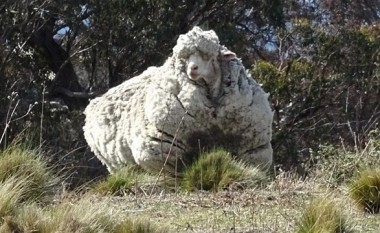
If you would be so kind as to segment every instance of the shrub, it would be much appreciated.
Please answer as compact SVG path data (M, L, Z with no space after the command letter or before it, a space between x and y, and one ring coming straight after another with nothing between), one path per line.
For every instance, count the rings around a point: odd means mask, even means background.
M345 182L354 177L357 172L366 168L375 166L380 163L379 148L379 130L372 130L368 136L369 138L363 150L349 151L342 149L343 148L330 145L320 146L314 157L316 158L317 162L312 171L314 176L316 176L320 180L327 181L329 186L335 186Z
M299 222L297 232L300 233L326 233L324 232L337 233L350 232L350 226L349 228L345 218L342 214L340 210L331 198L332 197L327 197L323 198L319 198L315 199L308 205Z
M216 191L225 188L234 183L238 183L246 186L253 185L265 178L264 173L258 169L247 165L232 158L229 153L221 149L217 149L207 153L201 154L197 161L196 161L184 171L182 183L183 189L187 191L202 190L209 190Z
M367 169L360 172L358 176L352 181L350 189L350 195L357 203L360 208L365 211L371 213L380 213L380 167L375 169Z
M36 200L44 195L52 192L52 188L59 180L49 167L45 158L43 158L42 152L38 149L31 149L25 146L18 144L13 144L3 151L0 152L0 181L4 181L11 177L16 177L22 179L29 180L23 185L28 185L25 188L24 199L32 199Z
M271 101L274 112L274 118L273 127L274 131L272 143L273 147L276 152L275 163L282 166L282 170L296 167L301 174L308 172L298 168L300 163L307 162L312 159L309 152L318 150L319 145L329 143L337 147L343 140L347 148L361 148L366 142L366 137L369 131L378 128L379 116L374 109L378 109L379 101L378 95L380 87L378 80L380 68L372 64L379 61L378 49L380 41L378 36L378 26L365 26L359 30L351 28L344 28L339 32L331 34L302 20L286 35L278 35L284 38L290 35L296 38L303 51L295 56L288 56L288 51L283 54L279 53L279 60L271 58L256 62L255 66L251 69L252 76L263 85L264 90L271 93Z
M363 161L358 161L358 155L356 152L346 151L331 145L327 145L325 146L320 146L315 156L317 163L312 171L315 177L319 178L320 181L327 182L327 186L335 186L340 184L353 177L355 173L360 166Z
M130 192L139 182L144 183L151 177L140 168L135 165L128 165L123 168L119 170L114 174L109 175L106 180L100 182L96 184L93 190L98 193L103 194L122 195L122 194Z

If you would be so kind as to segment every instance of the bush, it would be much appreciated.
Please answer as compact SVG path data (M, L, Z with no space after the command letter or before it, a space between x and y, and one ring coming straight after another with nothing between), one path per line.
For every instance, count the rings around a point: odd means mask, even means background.
M320 146L319 151L317 151L315 156L317 163L312 171L313 175L320 180L327 183L327 186L335 187L343 183L353 177L359 168L366 159L364 159L363 155L361 160L358 160L359 156L357 152L345 151L340 148L337 148L331 145L324 146Z
M319 179L328 182L327 186L332 186L334 187L343 183L353 178L357 172L366 168L376 166L380 161L379 133L378 129L370 132L368 141L365 145L365 148L360 151L359 150L353 151L348 151L344 148L330 145L320 146L318 151L315 153L314 157L317 162L312 171L313 175Z
M264 89L271 94L270 98L274 112L273 133L272 146L276 152L275 163L280 165L282 169L296 168L303 176L306 172L299 165L312 159L309 152L318 150L318 145L331 144L337 147L343 140L347 148L363 148L367 140L368 132L377 128L380 121L378 112L380 83L378 78L380 73L378 63L379 46L378 27L366 26L360 30L349 27L335 33L330 33L305 21L300 23L291 30L283 38L291 37L301 39L297 40L298 46L293 44L287 48L295 48L299 46L300 51L289 56L289 50L280 55L282 59L266 59L257 61L250 71L253 77L262 84Z
M308 205L299 222L298 223L298 233L326 233L324 232L337 233L350 232L350 228L348 227L347 222L345 218L339 209L331 198L332 197L327 197L323 198L319 198L315 199Z
M380 168L375 169L367 169L360 172L358 176L352 181L350 189L350 195L352 199L354 199L359 207L366 212L373 213L380 213Z
M232 158L229 153L221 149L216 149L216 150L206 153L201 154L197 161L196 161L184 171L182 183L183 189L187 191L202 190L209 190L216 191L227 187L234 183L238 183L246 186L253 185L260 181L262 181L265 177L264 173L257 168L249 166Z
M43 157L42 152L38 149L31 149L25 146L18 144L12 144L6 149L0 152L0 181L5 181L11 177L17 177L14 179L27 180L24 185L25 186L23 198L36 200L44 195L52 192L52 187L57 184L59 179L53 173L47 164L47 160Z

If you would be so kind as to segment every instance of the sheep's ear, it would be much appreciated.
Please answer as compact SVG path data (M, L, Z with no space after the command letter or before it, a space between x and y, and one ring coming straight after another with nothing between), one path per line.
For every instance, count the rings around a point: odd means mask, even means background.
M236 58L236 54L228 50L226 50L222 51L222 53L223 59L227 60L231 60L235 58Z

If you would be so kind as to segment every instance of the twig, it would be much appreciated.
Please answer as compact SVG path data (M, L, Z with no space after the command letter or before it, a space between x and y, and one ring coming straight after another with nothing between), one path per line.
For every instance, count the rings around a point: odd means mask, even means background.
M12 105L12 100L8 109L6 118L5 127L3 131L2 135L0 139L0 144L2 143L4 138L5 138L6 134L11 122L13 121L11 120L19 104L20 100L17 100L17 101L11 113ZM6 146L6 142L5 145L3 146Z
M43 126L44 110L45 94L45 85L43 85L42 100L41 106L40 123L40 147L42 146L43 130Z
M155 182L151 191L150 197L153 193L153 191L158 182L159 179L164 170L165 167L167 163L173 147L174 143L176 139L181 125L184 119L187 114L187 110L184 115L182 117L177 128L170 146L168 154L166 156L163 166L162 166L160 171Z

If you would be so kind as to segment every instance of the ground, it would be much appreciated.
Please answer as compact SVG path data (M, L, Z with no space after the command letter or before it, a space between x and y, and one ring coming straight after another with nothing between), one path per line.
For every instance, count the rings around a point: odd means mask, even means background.
M301 179L291 173L285 173L277 176L275 180L269 182L261 187L246 189L223 190L218 192L212 192L200 191L192 193L159 191L152 194L150 192L151 188L139 188L140 191L120 196L107 197L93 196L98 202L107 201L120 215L131 216L146 219L154 223L158 226L165 226L174 232L283 232L295 232L297 228L297 222L309 201L316 197L332 196L343 210L355 232L379 232L380 226L380 215L363 214L348 196L345 185L333 188L327 188L317 180L311 179Z

